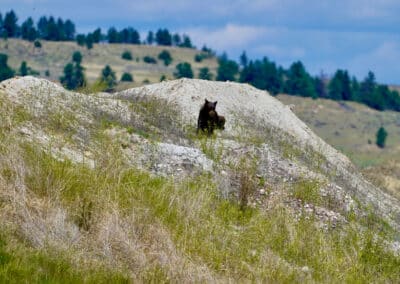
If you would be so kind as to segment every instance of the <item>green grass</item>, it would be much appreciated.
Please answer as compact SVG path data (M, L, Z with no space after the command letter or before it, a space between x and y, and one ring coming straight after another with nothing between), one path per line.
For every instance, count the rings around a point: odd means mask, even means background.
M42 196L59 196L77 223L90 232L91 216L99 216L109 208L109 203L116 203L122 213L141 208L146 211L145 216L138 217L143 226L153 222L159 222L168 229L177 248L193 260L205 264L219 275L241 281L258 281L299 282L312 280L320 282L363 282L400 281L399 267L400 258L385 250L382 241L373 237L375 232L368 229L364 231L356 229L356 224L350 224L341 231L324 231L315 227L314 220L302 219L297 223L286 209L280 208L265 212L255 209L243 210L238 201L222 199L209 176L188 179L178 184L168 179L152 177L135 169L124 170L114 162L94 170L70 163L57 161L43 153L29 150L26 159L30 162L35 157L36 163L30 165L34 169L27 183L30 189ZM308 202L318 202L317 183L304 182L294 191L297 196ZM296 269L290 269L278 261L265 260L269 257L285 259L293 267L308 266L311 272L311 277ZM151 275L162 280L167 274L164 268L154 267L140 275L145 278ZM67 278L74 279L75 274L70 274ZM98 211L87 214L91 210Z
M387 249L386 239L391 239L385 224L371 212L363 223L357 218L348 218L349 223L334 229L325 230L316 226L316 219L304 217L297 221L290 210L281 204L267 210L244 207L241 198L226 199L222 197L211 174L189 177L180 181L164 177L157 177L126 164L120 145L105 135L103 130L120 124L111 118L99 123L93 136L95 168L90 168L85 165L56 159L36 144L23 142L12 129L29 117L22 111L15 114L3 101L0 111L0 187L0 282L66 283L87 282L103 283L136 281L149 282L206 282L194 268L203 267L214 281L301 283L313 282L342 283L390 282L395 283L400 281L400 258ZM17 217L20 204L13 203L13 196L20 193L19 183L26 187L23 210L37 217L46 216L47 208L60 207L67 212L67 221L77 225L83 239L72 247L64 248L51 245L36 249L28 240ZM305 202L324 205L319 195L320 184L316 181L300 180L294 185L293 194ZM252 193L255 171L257 161L250 158L238 165L237 171L247 195ZM116 217L105 236L100 233L110 215ZM164 122L152 121L149 117L148 124L164 130ZM208 154L218 160L219 151ZM211 147L215 149L214 145L206 145L205 152ZM156 106L146 104L147 110ZM61 129L70 133L69 127ZM150 132L150 128L141 128Z
M79 283L83 282L88 283L129 283L129 279L127 275L103 267L91 268L79 266L77 263L73 263L67 253L56 253L51 251L34 249L22 243L15 244L15 240L13 240L3 231L0 235L0 283Z

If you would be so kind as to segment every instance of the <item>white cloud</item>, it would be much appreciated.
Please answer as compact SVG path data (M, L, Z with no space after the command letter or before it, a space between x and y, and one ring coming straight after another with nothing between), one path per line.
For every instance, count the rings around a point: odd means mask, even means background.
M347 68L353 72L361 79L365 77L369 69L374 72L377 78L377 81L389 84L392 83L399 83L400 65L396 63L400 57L400 43L393 41L385 41L375 48L357 56L349 62Z
M186 29L182 32L189 34L193 41L196 45L201 46L204 44L220 51L226 50L237 49L245 49L253 43L257 41L266 36L269 32L269 30L263 27L250 26L246 26L233 24L228 24L223 27L216 29L204 28L206 27L198 28L192 28Z

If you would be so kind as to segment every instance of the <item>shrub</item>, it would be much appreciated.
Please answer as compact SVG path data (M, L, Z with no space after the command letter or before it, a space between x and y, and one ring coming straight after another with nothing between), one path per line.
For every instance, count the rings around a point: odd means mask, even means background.
M124 51L121 56L121 58L127 60L131 60L133 59L132 55L130 51Z
M37 48L41 48L42 46L41 42L39 40L35 40L34 43L34 47Z
M164 65L167 66L172 62L172 58L170 52L166 50L163 50L158 56L159 59L163 61L164 61Z
M385 146L386 139L388 134L384 127L380 127L376 134L376 143L378 147L382 148L386 147Z
M156 64L157 62L155 58L150 56L145 56L143 59L144 62L150 64Z
M133 82L133 76L129 73L123 73L122 78L121 76L121 81L126 82Z

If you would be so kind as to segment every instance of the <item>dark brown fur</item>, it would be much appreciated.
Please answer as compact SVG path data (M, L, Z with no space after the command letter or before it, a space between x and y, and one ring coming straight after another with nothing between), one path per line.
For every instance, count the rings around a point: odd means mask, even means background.
M213 102L209 102L206 98L205 103L200 110L198 120L197 131L198 133L201 129L203 132L207 132L210 136L212 134L214 129L224 129L225 121L225 117L223 116L219 116L216 110L217 101Z

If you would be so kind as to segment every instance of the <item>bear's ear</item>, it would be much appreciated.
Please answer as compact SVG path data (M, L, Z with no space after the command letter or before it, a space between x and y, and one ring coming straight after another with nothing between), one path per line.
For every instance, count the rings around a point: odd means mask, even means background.
M213 104L215 108L217 104L217 101L216 100Z
M205 98L205 102L206 104L210 102Z

